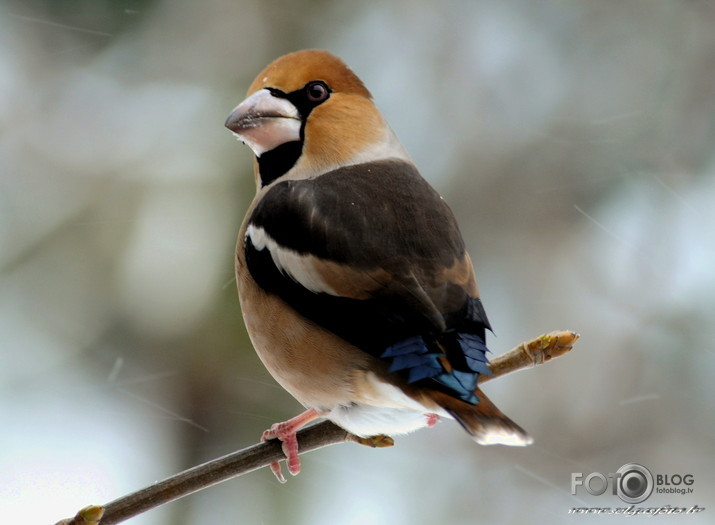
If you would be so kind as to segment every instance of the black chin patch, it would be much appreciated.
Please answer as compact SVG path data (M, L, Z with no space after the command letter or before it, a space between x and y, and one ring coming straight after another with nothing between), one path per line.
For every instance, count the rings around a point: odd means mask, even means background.
M291 141L283 144L261 155L258 159L260 177L262 186L266 186L289 171L296 163L301 154L302 148L302 141Z

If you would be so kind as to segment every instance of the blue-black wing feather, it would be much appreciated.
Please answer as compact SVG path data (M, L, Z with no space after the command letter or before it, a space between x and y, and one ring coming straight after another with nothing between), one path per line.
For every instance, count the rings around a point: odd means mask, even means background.
M246 264L255 281L268 292L275 293L305 317L335 333L364 351L387 361L390 373L399 374L409 383L440 390L469 403L478 404L475 392L479 374L488 373L485 338L489 323L480 299L458 284L445 282L443 292L426 304L414 298L427 295L428 284L416 280L415 274L427 282L465 257L465 248L454 217L446 204L410 164L399 161L381 161L363 165L345 167L314 179L276 181L249 217L250 224L262 229L282 247L298 254L307 254L354 268L368 270L379 268L389 273L400 285L377 290L364 300L311 291L279 270L267 248L257 249L248 237L244 246Z

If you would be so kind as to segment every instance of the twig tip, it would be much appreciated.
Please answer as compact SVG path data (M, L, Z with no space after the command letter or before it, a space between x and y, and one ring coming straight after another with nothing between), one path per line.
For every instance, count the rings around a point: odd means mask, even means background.
M99 525L105 511L104 506L90 505L78 511L76 515L72 518L64 519L56 523L56 525Z

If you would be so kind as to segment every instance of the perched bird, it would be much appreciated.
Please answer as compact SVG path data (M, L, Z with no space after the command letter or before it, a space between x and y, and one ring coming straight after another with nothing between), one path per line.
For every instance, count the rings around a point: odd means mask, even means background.
M324 417L357 436L406 433L435 423L441 416L457 420L478 444L528 445L532 439L488 399L476 384L480 374L489 374L484 333L490 326L479 296L472 265L454 216L442 197L426 182L372 101L371 94L354 72L337 57L323 50L305 50L286 55L269 64L250 85L247 98L234 109L224 125L253 150L257 191L239 233L236 257L237 284L245 323L259 357L274 378L308 410L292 419L272 426L261 439L281 439L290 473L300 472L296 431L311 420ZM273 464L273 472L283 482L279 465Z

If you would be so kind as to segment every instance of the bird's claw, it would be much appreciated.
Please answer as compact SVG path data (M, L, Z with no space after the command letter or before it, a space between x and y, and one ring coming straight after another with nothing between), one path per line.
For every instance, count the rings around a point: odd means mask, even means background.
M314 409L310 409L305 412L287 421L273 424L269 429L263 432L261 439L262 442L277 439L281 441L283 453L286 455L286 463L289 473L294 476L300 472L301 466L298 449L299 450L296 432L307 423L321 417ZM279 482L285 483L286 479L282 473L280 463L278 461L271 463L270 468L273 473Z
M263 432L261 439L263 442L275 439L281 440L282 449L286 457L286 462L289 473L294 476L299 473L301 467L298 452L298 444L296 435L296 431L284 423L276 423L269 429ZM281 467L279 462L273 462L270 466L271 470L279 482L285 483L286 479L282 473Z
M432 427L436 425L440 420L440 416L438 414L432 413L426 413L425 416L426 419L426 423L428 427Z

